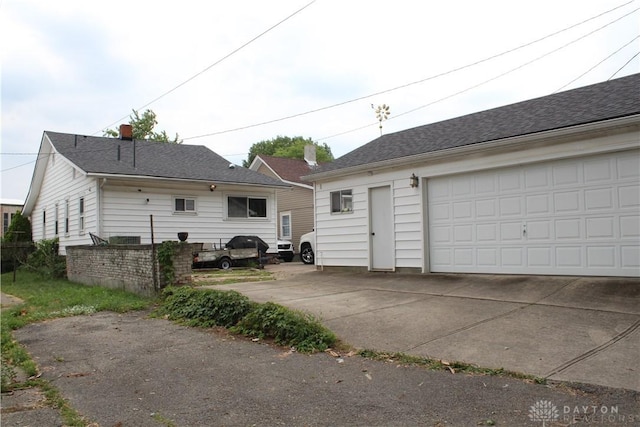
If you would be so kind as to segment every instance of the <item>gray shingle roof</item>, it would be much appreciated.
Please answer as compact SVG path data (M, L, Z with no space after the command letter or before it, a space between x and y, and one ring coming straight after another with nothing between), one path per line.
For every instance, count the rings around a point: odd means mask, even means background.
M282 182L246 168L237 166L233 169L229 168L230 162L204 146L153 142L139 140L135 141L135 167L133 154L134 142L115 138L85 136L45 131L48 137L57 151L87 173L96 174L122 175L204 181L218 183L235 183L255 185L284 186ZM120 160L118 160L118 147L120 147Z
M324 165L314 172L320 173L362 165L469 145L508 138L628 116L640 113L640 73L629 76L530 100L467 115L390 134L382 136L348 153L331 163Z

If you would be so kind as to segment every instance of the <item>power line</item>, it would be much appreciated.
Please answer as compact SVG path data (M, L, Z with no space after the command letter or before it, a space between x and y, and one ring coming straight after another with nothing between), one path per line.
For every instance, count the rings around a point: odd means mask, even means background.
M607 81L611 80L615 75L623 69L635 58L640 54L640 52L638 52L634 55L621 67L613 74L609 78Z
M145 108L171 93L203 74L212 68L230 57L239 51L288 20L304 10L317 1L313 0L307 4L286 17L251 39L205 68L201 71L190 77L186 80L179 84L138 108L135 110L139 111ZM91 134L94 135L128 118L128 114L101 129Z
M532 45L572 29L612 12L634 2L635 0L630 1L615 7L585 20L527 43L457 68L427 77L423 79L395 87L334 104L279 118L265 121L249 125L183 138L183 140L188 140L223 134L261 126L278 122L334 108L376 96L412 86L418 84L454 73L489 61ZM613 23L635 12L640 8L636 9L612 22Z
M580 75L556 90L552 93L557 93L574 82L590 72L597 67L610 58L637 39L640 38L640 36L636 36L630 41L600 61L596 64ZM621 69L629 63L628 63L624 65ZM616 73L620 71L619 69ZM610 80L611 78L607 79Z
M471 90L509 74L543 58L559 51L607 27L631 14L636 12L639 8L620 17L565 44L548 52L509 70L483 81L456 92L423 105L393 116L388 120L391 120L414 112L451 98ZM318 139L318 141L329 139L337 136L342 135L360 130L370 126L376 123L370 123L370 124L329 136ZM629 44L639 37L637 36L632 41L626 44ZM631 61L630 59L627 63Z

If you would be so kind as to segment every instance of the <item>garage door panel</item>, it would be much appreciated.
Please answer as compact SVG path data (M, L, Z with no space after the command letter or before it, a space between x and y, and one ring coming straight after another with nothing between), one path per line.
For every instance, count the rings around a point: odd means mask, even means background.
M586 183L595 185L610 181L613 177L612 168L612 160L608 158L601 159L586 161L584 163L584 175Z
M640 206L640 186L635 185L633 186L627 186L619 188L619 192L620 208L636 208Z
M615 261L616 257L615 255L616 249L614 246L587 246L587 268L594 267L599 267L614 268L616 265Z
M475 202L476 214L476 218L481 219L488 218L492 218L497 216L497 199L489 199L487 200L478 200Z
M549 187L549 175L547 166L540 166L538 167L532 167L526 170L524 174L525 180L525 188L528 190L538 190Z
M637 156L624 157L620 156L622 157L617 158L617 177L620 179L640 178L640 158Z
M480 248L476 250L476 255L477 265L481 268L485 268L494 269L499 266L498 261L498 252L497 248Z
M566 246L562 247L556 247L555 253L556 265L562 268L579 268L584 265L583 256L583 248L580 246Z
M526 206L526 211L527 215L549 215L551 212L551 205L550 198L548 194L533 194L535 195L526 196L525 200Z
M548 240L552 239L552 220L541 220L539 221L528 221L526 224L526 235L528 240L534 240L538 241L543 240Z
M579 183L579 168L577 164L569 163L560 163L562 164L557 164L552 167L553 179L553 185L556 186L570 185L573 186Z
M629 276L640 277L640 150L630 152L625 152L499 169L448 177L439 177L427 180L427 215L429 223L429 259L432 272L458 272Z
M582 218L566 218L564 219L557 219L555 222L555 236L557 240L580 239L582 236L581 230L582 230Z
M553 197L554 201L554 211L557 213L576 213L581 211L581 196L580 191L576 190L570 191L558 192L554 193Z
M552 247L534 247L527 249L527 265L531 267L550 267L553 265L552 260Z
M623 239L636 239L640 238L640 215L630 215L626 216L620 216L620 237Z
M499 188L501 193L519 191L522 189L521 184L522 179L521 174L517 171L511 170L499 173Z
M602 217L586 218L586 237L589 239L612 238L616 237L614 234L615 226L614 225L615 219L612 215L611 217Z
M621 249L621 253L622 267L629 269L635 269L640 268L640 246L623 246Z
M585 207L587 212L590 212L600 210L611 210L614 208L613 199L613 192L611 188L598 188L600 189L585 190Z
M500 198L499 203L499 214L501 217L514 216L521 216L523 211L521 205L522 201L520 196L514 196L510 197L506 197Z

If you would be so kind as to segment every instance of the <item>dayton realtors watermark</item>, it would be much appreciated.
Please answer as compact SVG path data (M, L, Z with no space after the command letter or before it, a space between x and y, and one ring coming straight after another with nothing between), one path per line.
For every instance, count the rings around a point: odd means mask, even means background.
M608 406L604 405L580 405L572 406L566 405L558 407L550 401L544 400L540 400L530 407L529 412L529 420L536 422L542 422L542 426L544 427L553 422L570 423L579 421L584 423L603 424L633 423L640 422L640 414L625 414L621 413L617 405Z

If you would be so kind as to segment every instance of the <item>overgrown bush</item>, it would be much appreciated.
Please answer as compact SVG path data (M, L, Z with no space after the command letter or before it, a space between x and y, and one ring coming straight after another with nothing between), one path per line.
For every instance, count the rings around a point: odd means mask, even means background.
M254 304L245 296L235 291L201 290L185 287L171 288L164 290L165 300L162 310L171 320L184 320L188 325L205 327L216 326L230 327L234 325L250 312Z
M231 331L252 336L273 338L277 344L292 346L301 352L322 351L336 344L336 336L322 325L315 317L310 314L290 309L271 302L267 302L258 306L239 322Z
M169 287L164 290L164 302L158 313L172 320L179 320L188 325L205 327L222 326L230 328L231 332L261 338L273 338L277 344L295 347L299 351L304 352L323 351L336 343L336 336L311 315L290 309L271 302L260 304L250 301L247 297L235 291L203 290L186 287Z
M58 237L54 239L43 240L36 243L36 250L29 255L23 266L27 270L35 272L46 278L62 278L66 277L66 257L58 255L59 245Z

